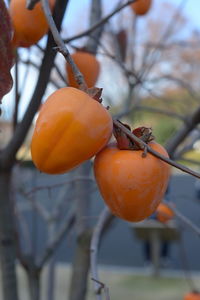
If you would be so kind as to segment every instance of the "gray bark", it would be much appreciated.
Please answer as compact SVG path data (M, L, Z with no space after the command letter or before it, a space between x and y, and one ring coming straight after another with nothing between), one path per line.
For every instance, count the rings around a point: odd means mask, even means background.
M33 300L40 300L40 272L36 270L32 269L31 271L30 268L27 272L27 276L28 280L29 288L30 299Z
M173 158L175 154L175 152L177 148L184 140L188 135L200 122L200 106L193 114L186 119L186 121L179 131L172 137L168 143L167 142L166 148L171 158Z
M16 257L15 240L15 230L13 210L11 203L10 195L11 185L11 170L7 170L9 171L4 171L0 172L0 258L2 278L3 292L3 300L18 300L17 287L16 273L15 264Z
M102 5L101 0L93 0L91 4L90 21L90 27L91 27L99 21L101 20L102 16ZM91 33L89 39L88 39L86 47L89 52L96 53L98 45L98 40L99 42L103 29L103 25L102 25Z
M82 300L86 299L87 287L87 282L90 260L90 248L91 230L89 227L89 218L88 218L90 206L90 184L85 185L85 181L76 181L74 188L75 193L73 201L75 202L76 206L76 228L77 242L74 256L70 287L69 296L69 300ZM91 162L87 161L78 168L75 172L75 176L88 176L91 170Z
M89 253L91 235L91 231L89 230L85 230L79 237L77 240L76 250L75 251L73 265L73 270L72 272L70 288L69 297L70 300L82 300L86 299L87 290L88 274L90 262L90 257Z

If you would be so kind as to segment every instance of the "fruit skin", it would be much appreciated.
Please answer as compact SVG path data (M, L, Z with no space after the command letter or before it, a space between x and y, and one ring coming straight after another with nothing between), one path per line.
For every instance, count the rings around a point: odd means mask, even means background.
M32 10L28 10L26 7L26 0L11 0L10 5L10 14L14 29L14 34L13 38L12 43L14 47L29 47L37 43L48 31L49 27L44 13L40 2L36 4ZM53 9L54 4L56 0L49 0L50 8Z
M165 204L164 203L160 203L157 208L156 211L156 216L157 220L163 223L166 223L174 217L174 213L172 209Z
M184 297L184 300L200 300L200 293L194 292L189 292L191 293L187 293Z
M143 15L147 14L150 9L152 4L152 0L137 0L135 3L131 4L131 7L135 14L139 16L143 16Z
M131 222L135 222L143 220L151 215L156 209L165 194L170 174L170 166L166 163L148 153L146 157L142 157L142 150L119 150L115 144L110 144L97 154L94 163L94 173L101 195L113 214L120 218ZM161 145L150 141L149 146L164 156L168 157L166 150Z
M74 53L73 52L72 57L75 63L83 75L87 85L89 88L94 86L98 78L98 77L100 70L100 65L98 61L94 55L86 52L80 51L78 51ZM66 69L68 76L68 80L69 86L73 87L78 88L78 85L75 79L71 68L69 64L66 65Z
M33 161L39 170L51 174L58 174L63 173L75 167L84 161L89 159L93 156L105 146L111 137L113 125L112 124L112 119L108 111L97 101L93 99L86 93L77 89L70 87L66 87L60 89L53 93L41 107L33 135L31 145L31 152Z

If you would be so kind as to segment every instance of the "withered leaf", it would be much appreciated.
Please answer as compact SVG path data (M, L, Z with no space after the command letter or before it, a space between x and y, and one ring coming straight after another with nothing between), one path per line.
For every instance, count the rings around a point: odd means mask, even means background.
M13 33L12 29L11 22L8 11L5 4L4 0L0 0L0 104L4 95L8 93L12 87L13 81L10 72L10 70L13 64L14 60L13 49L11 44L12 34Z

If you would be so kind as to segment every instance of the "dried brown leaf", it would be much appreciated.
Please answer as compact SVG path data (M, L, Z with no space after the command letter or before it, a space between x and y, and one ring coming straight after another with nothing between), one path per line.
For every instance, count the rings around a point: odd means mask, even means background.
M4 95L8 93L12 87L13 82L11 77L10 70L12 66L14 61L13 50L11 43L12 35L12 28L10 18L4 0L0 0L0 102Z

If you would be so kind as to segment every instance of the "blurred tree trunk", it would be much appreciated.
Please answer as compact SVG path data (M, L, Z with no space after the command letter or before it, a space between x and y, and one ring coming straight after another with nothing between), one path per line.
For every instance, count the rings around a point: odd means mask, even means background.
M95 54L97 52L98 44L99 41L103 30L103 26L101 26L99 27L91 33L88 39L86 47L87 51L91 52ZM100 0L93 0L91 4L90 19L90 25L91 27L95 24L101 20L102 16L102 4Z
M87 282L89 266L90 256L90 246L91 230L89 227L89 214L91 197L90 196L90 185L88 181L87 184L84 180L75 182L74 191L75 195L73 200L76 206L76 234L77 238L76 242L76 247L74 257L70 287L69 296L69 300L83 300L86 298L87 288ZM75 172L75 176L88 176L91 171L91 162L87 161L78 168Z
M16 271L15 262L16 258L15 239L15 229L13 213L13 208L11 202L10 194L11 188L11 169L3 171L0 172L0 191L1 195L0 200L0 258L2 275L3 289L3 300L18 300L17 289Z
M55 274L56 266L56 259L55 254L54 252L51 258L48 266L47 283L47 295L46 299L49 300L54 300L55 296L55 284L56 278ZM55 238L56 232L56 226L52 220L49 224L48 230L49 242L49 243L53 241L54 236Z
M77 239L77 243L74 256L72 276L71 279L69 298L71 300L82 300L86 299L87 290L88 274L90 263L90 252L89 250L90 246L91 234L91 230L85 230Z
M28 270L27 274L29 287L30 299L33 300L40 300L41 293L40 292L40 272L41 271L32 269L33 270Z
M76 232L77 240L72 269L72 273L70 286L69 297L70 300L82 300L86 299L87 290L88 274L89 269L90 265L90 246L91 234L92 232L89 226L90 221L89 218L90 202L91 198L90 193L90 182L78 181L75 185L75 195L74 200L76 204ZM103 31L103 26L99 26L89 37L85 47L89 52L96 53L98 46L98 42L100 38ZM90 19L90 27L102 19L102 4L101 0L92 0L91 4ZM91 171L91 162L87 161L80 166L75 173L75 176L87 176Z

